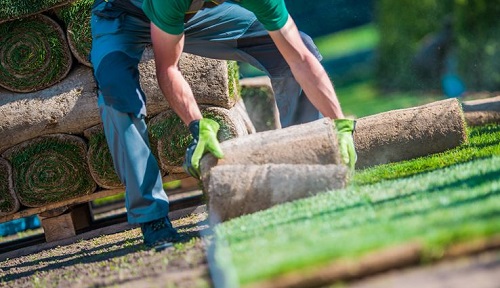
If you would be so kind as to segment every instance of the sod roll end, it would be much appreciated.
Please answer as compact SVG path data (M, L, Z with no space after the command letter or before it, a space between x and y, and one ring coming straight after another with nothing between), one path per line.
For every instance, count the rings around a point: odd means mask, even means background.
M101 187L107 189L115 189L124 187L115 171L112 158L105 136L102 124L99 124L84 131L84 136L88 141L87 160L90 172L95 182Z
M358 158L356 168L361 169L382 164L407 160L449 150L467 142L466 125L462 108L460 102L456 99L447 99L412 108L389 111L382 113L358 119L354 139Z
M6 160L0 157L0 216L2 216L14 213L18 211L20 207L20 203L14 191L13 186L12 173L12 169L10 163Z
M214 167L211 172L210 182L208 186L208 204L211 222L213 224L269 208L276 205L315 195L319 193L340 189L346 187L350 174L349 169L343 165L318 165L296 164L265 164L261 165L226 165Z
M64 32L57 22L42 14L29 17L0 24L0 86L15 92L29 92L38 91L53 85L57 83L66 77L70 70L72 65L72 55L67 42Z
M1 155L11 163L13 171L14 190L21 204L30 207L37 207L64 200L93 193L96 188L96 184L91 176L87 165L86 156L87 147L84 140L77 136L62 134L51 134L29 140L8 149Z

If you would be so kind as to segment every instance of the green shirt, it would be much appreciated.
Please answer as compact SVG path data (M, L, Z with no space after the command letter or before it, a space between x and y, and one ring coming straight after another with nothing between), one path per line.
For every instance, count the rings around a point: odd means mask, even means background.
M145 13L154 24L164 31L170 34L177 35L183 33L184 29L184 20L185 14L188 10L191 4L191 0L144 0L142 8ZM288 19L288 12L285 5L284 0L235 0L234 2L255 14L257 18L264 26L266 30L271 31L277 30L283 27Z

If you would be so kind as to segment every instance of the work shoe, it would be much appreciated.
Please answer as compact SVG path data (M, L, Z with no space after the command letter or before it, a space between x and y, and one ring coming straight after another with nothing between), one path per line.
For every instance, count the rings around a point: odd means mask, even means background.
M140 224L141 229L143 236L145 246L146 245L149 247L153 247L157 250L161 250L171 246L176 242L180 241L180 236L177 231L173 227L168 217L163 217L163 218Z

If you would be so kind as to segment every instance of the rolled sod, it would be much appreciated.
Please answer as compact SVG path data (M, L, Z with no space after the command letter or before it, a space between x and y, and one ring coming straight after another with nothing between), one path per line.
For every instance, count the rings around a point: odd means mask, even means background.
M90 27L91 10L94 0L78 0L56 9L58 17L60 17L66 25L66 34L69 46L72 53L79 62L90 67L92 66L89 59L92 41Z
M10 163L6 160L0 157L0 216L2 216L14 213L18 211L20 207L20 203L15 193L13 188L12 173L12 169Z
M248 134L256 133L256 129L254 125L253 126L253 122L250 118L248 111L244 102L242 98L235 103L234 108L238 114L240 114L241 117L247 129Z
M412 108L395 110L382 113L358 119L354 135L354 139L357 155L356 169L362 169L376 165L406 160L441 152L454 148L467 142L466 125L462 108L460 102L456 99L447 99Z
M10 148L1 155L12 164L14 190L21 204L30 207L37 207L64 200L93 193L96 188L96 184L93 180L87 165L86 156L87 147L85 141L78 136L62 134L53 134L32 139Z
M214 157L210 154L206 154L202 159L200 165L204 185L208 184L209 180L210 169L215 166L242 164L240 165L281 164L317 164L322 165L333 164L337 165L341 163L339 154L337 137L331 119L327 118L323 118L312 122L280 129L261 132L232 139L221 143L221 147L224 153L224 158L219 160Z
M25 0L21 1L17 0L2 0L2 5L0 5L0 23L40 13L66 4L75 0Z
M153 117L149 122L149 129L152 140L151 141L152 145L156 145L160 165L162 170L169 174L184 173L182 166L184 159L186 150L192 139L192 137L187 127L181 120L174 111L170 109ZM220 142L245 135L249 135L247 129L238 111L234 109L229 110L224 108L200 105L200 109L203 117L211 119L219 123L220 127L217 137Z
M30 92L42 90L59 82L66 77L71 68L73 59L67 42L65 38L65 34L59 24L46 15L39 14L30 17L7 22L0 24L0 67L0 86L15 92Z
M277 129L281 128L279 113L276 104L270 80L268 76L263 76L259 77L245 78L240 80L241 90L241 96L244 101L246 107L250 118L254 125L257 132Z
M84 135L88 142L87 158L88 164L92 177L97 184L99 186L106 189L115 189L124 187L115 171L111 154L107 143L102 125L99 124L84 131Z
M180 60L179 65L183 75L193 91L196 101L200 105L204 105L213 106L231 109L240 98L239 90L238 69L236 62L232 61L216 60L193 55L191 54L183 53ZM158 114L152 110L163 112L169 107L159 87L156 75L156 69L154 59L154 54L151 47L147 47L144 52L139 67L141 78L141 86L148 97L148 113L151 115ZM150 104L150 98L155 98L155 105ZM158 99L163 99L163 103L159 103Z
M462 105L464 112L466 121L468 125L473 126L479 126L491 123L500 123L500 95L495 97L466 101L463 102Z
M297 164L264 164L262 165L225 165L214 167L211 171L210 181L208 187L208 204L211 224L215 224L221 221L225 221L243 215L248 214L269 208L275 205L315 195L319 193L343 188L347 185L350 173L346 165L319 165Z

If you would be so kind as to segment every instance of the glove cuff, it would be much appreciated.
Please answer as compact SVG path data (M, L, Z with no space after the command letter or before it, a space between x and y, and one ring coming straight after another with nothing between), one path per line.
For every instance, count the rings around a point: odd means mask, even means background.
M199 134L200 120L194 120L189 123L188 128L192 135L195 140L198 140L199 138Z
M356 120L346 119L334 119L333 121L338 132L349 132L354 133L356 124Z

